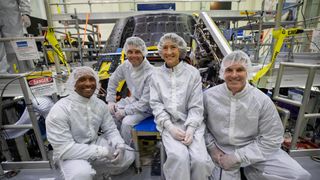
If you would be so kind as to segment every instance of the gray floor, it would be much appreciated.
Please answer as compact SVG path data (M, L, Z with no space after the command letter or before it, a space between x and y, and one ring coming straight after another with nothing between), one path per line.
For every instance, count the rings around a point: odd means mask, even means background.
M62 180L62 179L59 175L59 171L52 169L44 169L40 170L20 170L20 172L15 177L9 178L0 178L2 180ZM118 176L114 176L113 175L112 180L161 180L160 176L151 176L151 167L149 166L144 166L141 173L137 174L134 168L130 167L126 172Z
M2 178L0 179L7 180L59 180L63 180L59 177L59 173L55 170L21 170L18 174L17 176L7 179L9 178ZM123 174L119 176L112 177L112 180L160 180L160 176L151 176L151 167L149 166L144 166L142 171L141 174L136 174L134 168L131 168ZM312 180L318 180L320 176L320 163L314 161L309 158L311 157L298 157L300 158L295 158L303 167L310 172L312 176Z
M297 158L293 158L298 161L298 163L308 171L312 176L311 180L319 180L320 174L320 162L313 161L310 157L295 157Z

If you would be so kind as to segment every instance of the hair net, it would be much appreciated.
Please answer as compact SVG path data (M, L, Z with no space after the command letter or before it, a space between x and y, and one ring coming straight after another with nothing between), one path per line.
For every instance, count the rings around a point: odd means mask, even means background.
M251 65L252 67L251 61L248 55L244 52L240 50L236 50L224 57L221 63L221 65L219 73L219 77L224 80L224 75L225 69L235 64L239 64L245 67L245 68L247 72L247 79L250 79L251 77Z
M93 76L96 80L97 90L99 86L99 79L97 73L90 67L83 66L81 67L77 67L74 69L73 70L69 77L67 81L67 91L69 92L73 92L74 88L75 90L75 85L78 79L83 76L88 75L89 75Z
M125 43L124 46L124 51L127 56L127 51L129 50L129 46L134 46L141 51L142 55L145 57L146 57L148 50L147 52L147 48L144 41L141 38L137 37L131 37L127 38Z
M160 40L158 46L158 51L162 59L163 59L162 55L163 47L165 41L170 40L174 43L177 44L180 54L180 58L185 58L187 54L187 45L184 39L178 35L174 33L168 33L164 35L160 38Z

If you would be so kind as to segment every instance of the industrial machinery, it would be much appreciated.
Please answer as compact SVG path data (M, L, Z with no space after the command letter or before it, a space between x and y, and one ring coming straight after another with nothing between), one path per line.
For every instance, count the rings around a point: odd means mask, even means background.
M99 74L104 74L102 79L107 79L109 76L124 59L123 52L114 53L123 46L127 37L136 36L141 38L145 41L149 51L147 58L152 64L156 64L162 61L156 50L157 50L156 46L163 34L171 32L175 33L184 38L189 48L187 59L188 62L198 67L203 78L204 87L210 87L222 82L218 77L219 68L221 59L231 51L229 44L216 25L207 14L204 13L191 15L186 14L168 13L161 13L157 14L149 14L133 16L119 20L115 25L110 36L101 52L108 53L98 61ZM117 91L121 92L120 87ZM106 87L103 82L102 86Z

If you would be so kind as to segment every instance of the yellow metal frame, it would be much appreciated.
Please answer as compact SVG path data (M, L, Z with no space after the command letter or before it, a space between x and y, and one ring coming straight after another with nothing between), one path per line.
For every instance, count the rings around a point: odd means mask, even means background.
M49 27L47 32L46 34L46 38L51 45L53 49L56 53L61 62L65 65L68 71L68 74L70 74L70 68L64 55L62 49L59 44L54 34L54 29L51 27Z
M299 28L292 28L286 29L281 27L281 28L272 32L273 37L276 39L276 42L272 56L271 62L256 73L257 74L253 77L252 82L256 84L259 80L262 77L273 67L277 56L279 53L283 44L285 38L287 37L294 36L298 34L303 32L303 29Z

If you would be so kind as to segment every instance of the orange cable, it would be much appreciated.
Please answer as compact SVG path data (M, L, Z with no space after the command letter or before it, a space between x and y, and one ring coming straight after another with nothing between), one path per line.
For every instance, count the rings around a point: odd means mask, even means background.
M82 47L84 47L84 45L86 38L86 32L89 18L90 14L91 13L87 13L86 16L86 21L84 31L84 37L82 43Z

